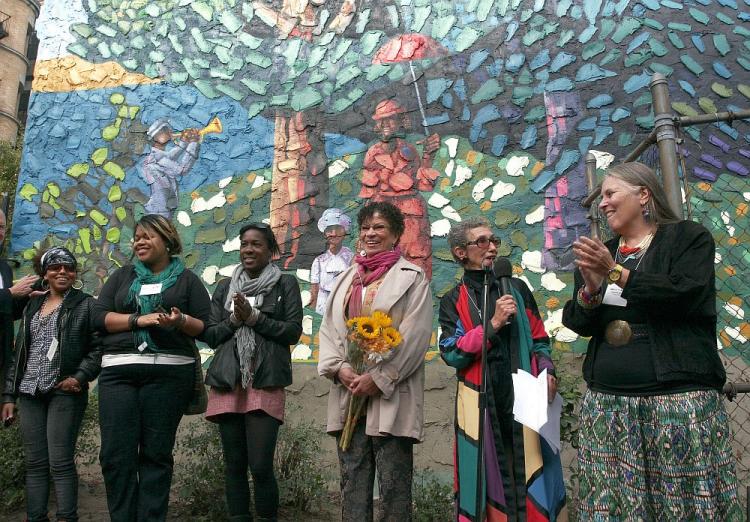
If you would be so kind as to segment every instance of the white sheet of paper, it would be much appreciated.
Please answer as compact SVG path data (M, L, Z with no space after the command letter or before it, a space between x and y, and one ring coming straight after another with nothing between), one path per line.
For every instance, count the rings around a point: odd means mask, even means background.
M142 285L139 295L144 296L150 295L154 295L158 294L162 292L162 283L156 283L152 284L146 284Z
M563 400L560 394L558 392L550 405L548 403L547 414L547 422L540 428L539 433L547 442L550 446L555 454L559 453L561 448L560 435L560 423Z
M621 297L623 289L615 284L608 284L605 294L603 298L603 304L614 306L619 306L623 307L627 306L627 300Z
M547 372L545 368L536 378L526 371L519 369L516 373L512 374L514 393L514 404L513 409L514 419L518 422L537 432L547 421L548 408L547 397L548 392L547 385Z
M47 359L51 362L53 359L58 348L58 340L54 337L52 341L50 344L48 351L46 355Z

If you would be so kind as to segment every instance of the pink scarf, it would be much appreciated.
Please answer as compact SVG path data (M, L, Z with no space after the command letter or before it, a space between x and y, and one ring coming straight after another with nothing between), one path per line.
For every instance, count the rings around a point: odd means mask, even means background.
M355 259L358 275L352 279L352 289L348 305L348 318L360 316L362 312L362 296L363 288L382 277L401 257L401 249L397 246L393 250L380 252L370 256L355 255ZM366 269L370 273L365 274Z

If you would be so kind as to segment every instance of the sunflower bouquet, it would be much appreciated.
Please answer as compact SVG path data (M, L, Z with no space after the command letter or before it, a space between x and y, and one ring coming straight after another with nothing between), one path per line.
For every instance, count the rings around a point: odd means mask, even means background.
M397 329L393 327L391 318L384 312L376 311L372 315L350 318L347 323L348 331L348 360L356 373L361 374L367 369L372 367L391 357L393 352L399 345L402 339ZM343 451L347 450L356 424L367 403L367 397L352 395L349 403L346 422L341 436L339 445Z

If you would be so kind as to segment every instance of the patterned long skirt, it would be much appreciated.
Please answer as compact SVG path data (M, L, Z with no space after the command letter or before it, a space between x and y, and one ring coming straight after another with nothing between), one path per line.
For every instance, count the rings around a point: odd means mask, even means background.
M721 395L715 391L697 391L649 397L614 396L589 390L584 397L581 410L578 459L580 475L579 521L609 521L642 520L743 521L743 513L737 494L737 486L731 446L728 419Z

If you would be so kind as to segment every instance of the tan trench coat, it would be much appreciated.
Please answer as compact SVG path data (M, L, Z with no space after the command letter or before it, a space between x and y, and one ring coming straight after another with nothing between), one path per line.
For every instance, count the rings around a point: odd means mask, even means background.
M389 435L412 438L418 441L423 440L424 357L429 345L432 332L433 303L430 285L421 268L401 258L386 274L377 292L371 312L378 310L388 313L392 317L394 327L402 334L403 340L390 359L369 370L375 383L382 393L370 399L367 409L366 434L372 436L384 436ZM318 368L319 374L332 380L328 403L327 420L327 432L332 433L342 430L345 423L349 396L348 390L335 378L338 372L347 362L347 330L344 312L346 295L356 271L356 266L352 266L340 275L329 297L319 334L320 347Z

